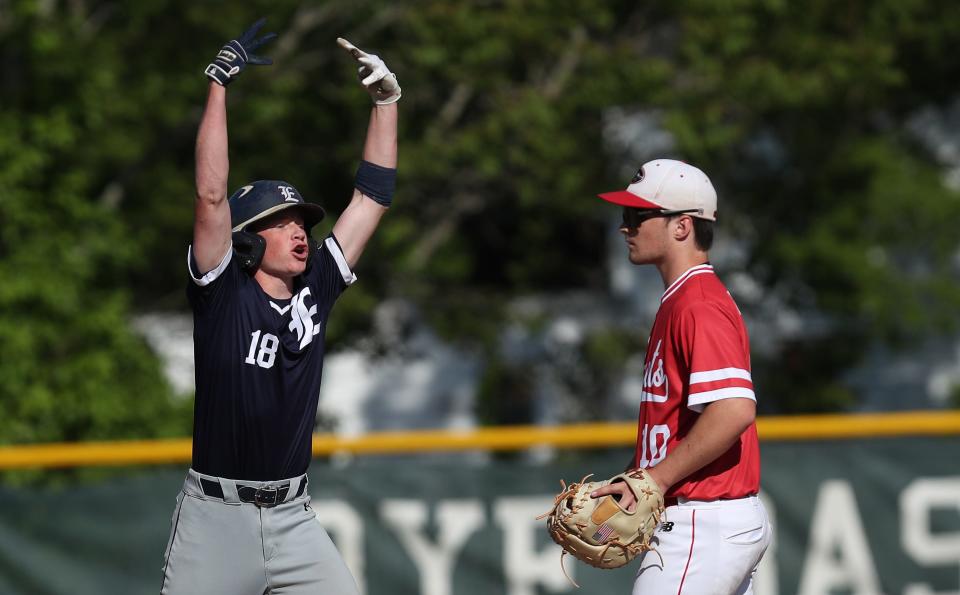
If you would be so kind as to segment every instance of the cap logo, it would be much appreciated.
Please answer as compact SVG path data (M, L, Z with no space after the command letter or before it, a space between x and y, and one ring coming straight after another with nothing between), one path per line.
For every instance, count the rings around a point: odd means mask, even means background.
M254 187L253 185L246 185L242 187L241 188L238 195L237 194L237 198L241 198L250 192Z
M641 166L638 170L634 176L631 181L631 185L636 184L643 180L644 176L644 168Z
M279 185L278 189L284 197L285 202L291 202L296 203L300 202L294 193L294 189L289 186Z

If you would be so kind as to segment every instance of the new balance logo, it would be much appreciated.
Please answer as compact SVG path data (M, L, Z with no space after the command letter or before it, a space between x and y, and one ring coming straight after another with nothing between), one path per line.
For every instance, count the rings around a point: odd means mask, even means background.
M663 522L660 526L660 530L664 532L671 532L674 526L674 522Z

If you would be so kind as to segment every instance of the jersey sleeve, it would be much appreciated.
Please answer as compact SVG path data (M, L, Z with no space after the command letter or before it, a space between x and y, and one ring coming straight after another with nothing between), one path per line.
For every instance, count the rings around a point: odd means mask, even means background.
M731 398L746 398L756 401L750 368L749 346L745 328L738 313L729 312L719 305L707 301L689 305L681 314L675 332L674 344L680 348L679 357L689 371L687 403L687 408L700 413L709 402Z
M190 280L187 285L187 294L188 300L195 312L201 313L221 303L231 295L239 283L240 276L244 274L237 261L233 258L233 249L228 249L221 261L213 270L204 273L199 271L191 247L188 250L187 263Z
M357 276L351 269L335 236L331 233L324 241L319 243L317 251L311 256L311 260L305 273L308 282L316 288L316 294L319 303L323 304L325 310L329 311L333 304L346 288L351 285L357 280Z

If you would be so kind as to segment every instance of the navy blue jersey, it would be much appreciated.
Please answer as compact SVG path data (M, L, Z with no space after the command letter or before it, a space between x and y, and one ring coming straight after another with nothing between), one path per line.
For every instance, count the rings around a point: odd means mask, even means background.
M194 417L192 468L201 473L227 478L268 481L294 477L306 472L311 456L311 441L320 389L327 320L333 304L346 287L356 279L332 234L310 255L305 272L296 278L293 298L278 300L267 295L254 278L242 270L231 249L217 268L200 276L191 256L188 260L191 279L186 292L194 313L194 335L196 394Z

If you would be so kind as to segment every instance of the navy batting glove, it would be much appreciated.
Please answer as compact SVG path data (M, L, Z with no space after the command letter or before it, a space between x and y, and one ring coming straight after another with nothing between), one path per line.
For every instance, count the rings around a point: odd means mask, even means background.
M258 39L254 39L260 29L266 22L266 18L261 18L247 29L238 39L231 40L223 46L212 63L208 65L205 71L206 76L221 86L225 86L237 78L247 64L258 65L271 65L273 60L255 55L253 51L277 37L276 33L268 33Z

